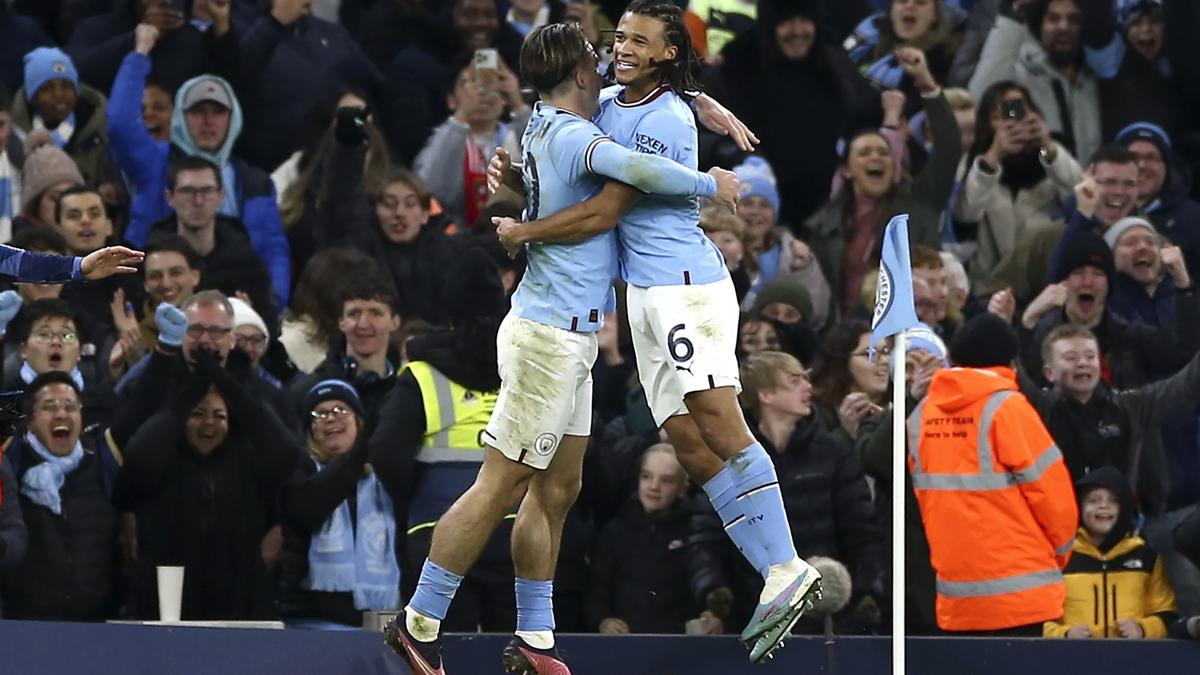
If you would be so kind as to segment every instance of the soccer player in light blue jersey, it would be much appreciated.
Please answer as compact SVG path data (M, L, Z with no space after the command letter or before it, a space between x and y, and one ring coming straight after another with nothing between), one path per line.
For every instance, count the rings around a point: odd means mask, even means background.
M626 186L609 183L598 197L539 221L518 224L507 218L498 222L498 233L505 242L552 241L611 228L619 216L620 271L627 284L627 305L640 379L656 422L668 433L681 464L706 491L733 542L765 579L756 612L740 637L755 663L769 658L802 614L820 595L820 574L796 554L772 461L748 429L737 400L740 383L735 353L738 313L736 295L721 255L698 227L698 203L694 197L641 195ZM678 6L666 0L633 0L622 17L615 32L613 69L618 86L604 91L596 124L616 141L643 154L665 156L693 169L697 163L697 135L688 95L698 88L692 74L697 62Z
M407 608L388 626L388 641L418 673L443 673L437 632L459 583L513 503L524 493L513 528L512 551L516 580L517 631L502 657L507 672L569 674L554 645L552 583L564 520L579 491L583 459L592 420L592 367L597 355L597 335L605 312L615 301L612 286L618 272L617 235L610 230L570 243L531 244L527 249L528 266L497 335L501 389L495 409L481 439L486 455L474 485L439 519L417 588ZM593 124L601 85L597 56L578 25L550 24L532 32L521 49L522 74L542 95L523 135L522 183L528 219L551 214L594 197L610 179L653 194L709 197L732 207L736 202L739 186L733 173L717 168L705 174L663 157L635 152L613 141Z

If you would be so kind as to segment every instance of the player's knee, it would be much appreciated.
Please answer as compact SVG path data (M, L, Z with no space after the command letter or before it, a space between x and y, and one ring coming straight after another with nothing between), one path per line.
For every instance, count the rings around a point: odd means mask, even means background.
M582 489L582 480L578 473L567 476L555 476L549 480L537 481L532 489L536 489L539 501L548 512L564 516L574 503ZM542 478L550 478L548 475Z

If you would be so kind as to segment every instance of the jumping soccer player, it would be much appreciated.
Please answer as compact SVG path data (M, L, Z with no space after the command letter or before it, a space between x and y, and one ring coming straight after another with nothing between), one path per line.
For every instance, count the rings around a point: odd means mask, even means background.
M438 521L417 588L406 610L387 627L387 640L419 674L444 673L437 633L461 579L478 556L498 524L524 492L512 532L512 553L516 577L517 631L502 657L507 671L526 674L570 673L555 649L552 586L564 520L579 491L583 459L592 420L592 367L598 351L596 334L606 310L614 303L612 284L619 270L616 234L610 230L574 243L529 245L528 266L497 337L501 389L495 409L482 438L487 454L474 484ZM704 195L732 207L736 202L739 184L732 173L718 168L705 175L664 157L636 153L610 140L590 120L597 112L601 80L597 57L578 25L550 24L532 32L521 49L521 74L542 96L524 133L523 181L529 219L557 212L596 195L607 177L659 195Z
M736 397L740 387L735 351L738 316L736 295L721 254L698 227L698 202L690 197L642 196L627 186L609 182L599 196L541 221L522 223L497 218L498 233L506 245L579 236L611 228L619 218L620 268L627 285L627 306L640 378L656 422L666 430L684 468L706 491L733 542L765 579L760 603L740 638L751 650L751 660L758 663L769 657L820 593L820 574L796 555L772 460L748 430ZM665 156L693 169L697 165L697 138L694 117L685 97L698 88L693 76L697 61L679 8L666 0L634 0L623 15L615 32L613 69L618 86L603 91L597 125L617 142L642 153ZM505 174L502 157L493 160L491 171Z

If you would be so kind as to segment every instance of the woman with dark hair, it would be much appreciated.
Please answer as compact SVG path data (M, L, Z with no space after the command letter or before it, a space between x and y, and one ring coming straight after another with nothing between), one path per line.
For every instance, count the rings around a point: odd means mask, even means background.
M845 321L832 328L821 344L812 372L813 394L819 419L825 431L835 433L840 430L852 441L857 439L859 424L864 417L880 413L886 404L890 381L890 344L877 345L874 363L870 360L869 348L871 327L864 321Z
M915 177L897 182L893 179L896 169L889 141L877 130L862 131L849 138L839 171L846 177L847 189L823 206L805 223L803 237L809 244L826 274L841 316L847 316L859 303L859 291L864 277L877 266L884 227L890 218L898 214L909 214L910 243L939 248L940 215L945 207L954 184L955 172L962 152L960 132L952 110L919 50L905 48L896 52L903 66L919 88L932 131L933 145L938 149Z
M243 383L250 369L249 358L235 349L223 368L216 350L197 348L192 352L195 364L170 401L136 430L125 447L125 462L118 483L122 496L138 515L138 572L132 603L134 616L152 618L157 615L155 565L181 565L186 567L181 616L186 620L241 620L268 619L274 616L274 584L263 557L263 537L268 533L276 493L291 475L301 452L288 426Z
M1012 81L1001 81L988 88L976 108L975 139L966 161L966 174L954 212L956 220L978 224L977 247L971 260L970 270L974 280L989 278L1001 260L1012 252L1023 233L1048 225L1054 211L1083 177L1079 164L1066 148L1052 138L1041 112L1026 88Z
M373 109L364 93L354 88L346 88L341 91L335 100L326 102L314 114L311 132L304 146L272 175L279 196L281 217L290 243L294 268L302 270L316 250L317 231L322 207L326 202L354 198L355 194L342 194L331 190L344 184L327 177L336 143L353 147L366 146L361 180L371 186L393 165L388 147L374 120Z
M349 269L362 276L379 274L374 258L361 251L349 248L333 248L319 252L313 256L301 274L289 307L283 318L279 341L287 351L288 356L300 372L309 373L321 363L340 331L338 324L342 310L343 294Z

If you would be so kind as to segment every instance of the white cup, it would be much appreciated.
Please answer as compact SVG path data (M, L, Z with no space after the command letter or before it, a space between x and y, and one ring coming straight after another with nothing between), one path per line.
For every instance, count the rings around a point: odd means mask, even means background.
M181 566L157 566L157 580L160 620L166 622L180 622L182 593L185 568Z

